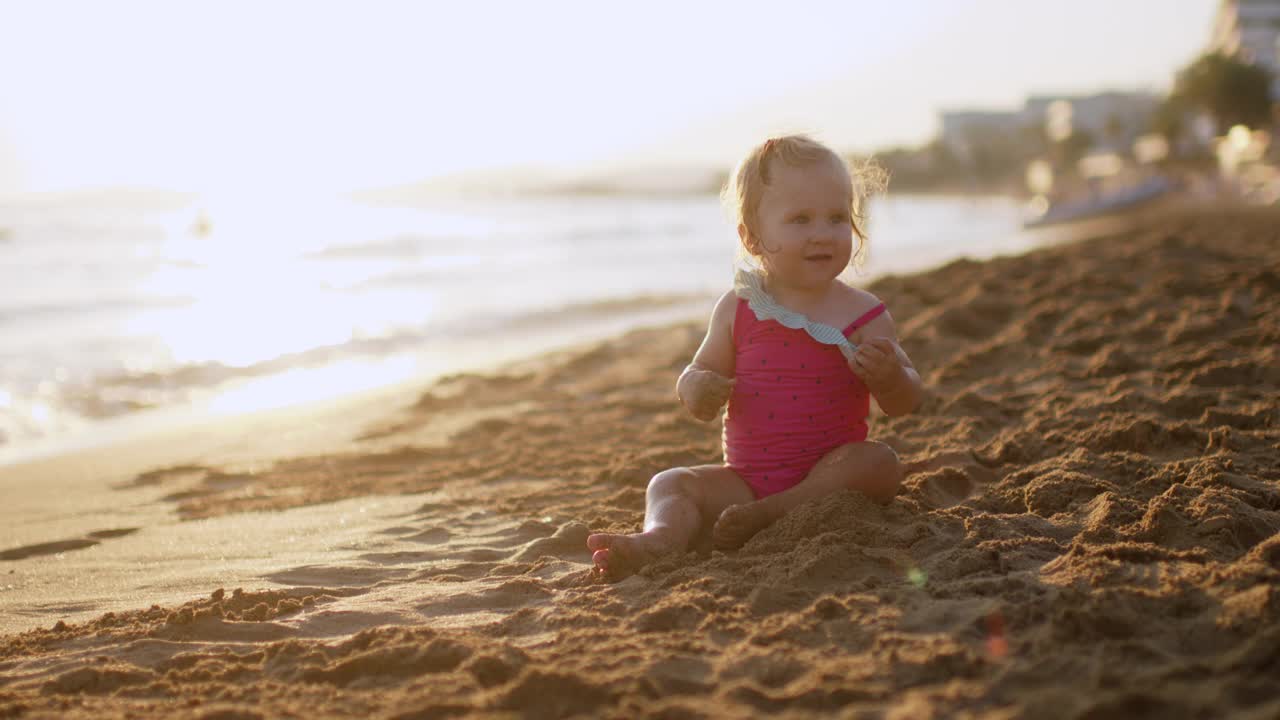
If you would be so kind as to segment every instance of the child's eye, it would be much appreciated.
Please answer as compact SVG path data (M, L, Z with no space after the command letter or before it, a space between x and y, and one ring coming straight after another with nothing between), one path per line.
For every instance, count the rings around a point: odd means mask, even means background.
M831 216L831 221L834 223L842 223L847 222L847 215L843 214L835 214Z
M803 224L809 222L809 217L806 215L798 215L791 218L791 222L796 223Z

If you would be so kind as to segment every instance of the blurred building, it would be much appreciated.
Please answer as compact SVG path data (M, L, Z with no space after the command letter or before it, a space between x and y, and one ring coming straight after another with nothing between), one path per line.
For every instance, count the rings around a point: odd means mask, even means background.
M1023 111L993 111L962 110L958 111L944 111L940 113L942 140L958 144L967 136L1017 131L1027 125L1037 123L1036 119L1027 117Z
M1046 119L1050 108L1056 104L1066 104L1070 109L1069 115L1072 132L1085 132L1092 138L1095 147L1118 152L1126 152L1138 137L1148 131L1151 117L1162 101L1161 95L1144 92L1105 92L1086 96L1034 96L1027 100L1024 112L1029 116Z
M1125 152L1137 138L1148 130L1151 116L1162 100L1159 95L1143 92L1105 92L1086 96L1039 95L1030 97L1021 109L1009 111L945 111L940 114L941 140L960 157L969 156L974 145L993 139L1009 139L1031 132L1041 132L1046 125L1052 108L1068 108L1069 132L1087 133L1096 147Z
M960 158L965 159L971 158L976 148L1015 136L1028 128L1035 127L1041 122L1037 118L1029 117L1022 111L1008 111L957 110L940 112L941 133L940 138L950 151Z
M1208 50L1235 57L1246 62L1256 63L1269 69L1273 74L1272 98L1280 101L1280 0L1221 0Z

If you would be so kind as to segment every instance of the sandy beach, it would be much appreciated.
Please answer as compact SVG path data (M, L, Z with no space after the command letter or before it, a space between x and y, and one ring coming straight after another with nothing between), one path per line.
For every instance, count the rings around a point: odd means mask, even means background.
M648 478L667 467L719 461L719 423L697 423L676 402L673 383L703 336L701 321L634 331L607 341L319 409L281 412L0 468L1 517L10 541L0 551L0 718L558 717L1131 718L1280 718L1280 212L1238 209L1168 212L1127 229L1014 257L955 262L920 275L883 277L869 287L887 303L931 396L914 416L872 419L871 437L893 446L909 469L903 492L886 507L847 492L802 507L730 554L699 549L660 561L616 585L593 578L587 532L638 530Z

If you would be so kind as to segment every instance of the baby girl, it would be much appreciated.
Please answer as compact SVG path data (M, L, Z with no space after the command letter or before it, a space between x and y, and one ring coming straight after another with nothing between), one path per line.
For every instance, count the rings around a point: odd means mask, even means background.
M724 464L673 468L657 473L648 484L643 532L632 534L592 534L587 540L596 571L612 581L626 576L663 554L685 550L700 529L710 527L714 548L734 550L787 512L808 501L847 487L887 503L898 490L903 470L892 448L867 439L870 397L890 417L912 412L924 396L920 377L896 339L894 322L880 299L837 278L865 247L861 210L866 201L866 183L831 149L802 135L772 138L752 150L736 169L724 194L734 210L741 246L755 267L737 271L734 288L718 300L700 348L677 382L677 396L694 417L712 421L727 402L723 428Z

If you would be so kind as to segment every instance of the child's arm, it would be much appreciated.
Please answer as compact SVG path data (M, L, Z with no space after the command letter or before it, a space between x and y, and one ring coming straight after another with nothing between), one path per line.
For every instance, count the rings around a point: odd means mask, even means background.
M866 325L863 334L864 340L859 346L850 365L855 374L864 380L882 411L888 416L897 416L909 414L917 408L925 396L922 381L908 356L898 343L894 323L886 311Z
M716 304L709 323L707 333L691 364L685 368L677 383L677 394L683 404L695 418L707 422L714 419L731 394L734 383L735 359L732 331L732 325L737 303L737 296L732 292L727 292Z

